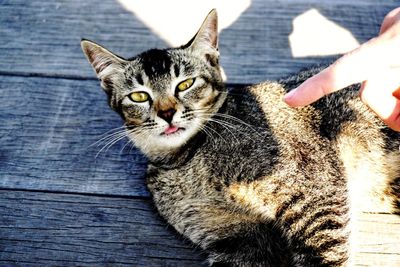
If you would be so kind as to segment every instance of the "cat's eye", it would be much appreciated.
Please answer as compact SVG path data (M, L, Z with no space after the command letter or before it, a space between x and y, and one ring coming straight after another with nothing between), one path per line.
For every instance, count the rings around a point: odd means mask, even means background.
M195 80L194 78L189 78L191 79L188 79L178 84L177 87L178 91L184 91L190 88L193 84Z
M129 97L132 101L137 102L143 102L148 101L150 97L148 93L140 91L141 92L134 92L129 95Z

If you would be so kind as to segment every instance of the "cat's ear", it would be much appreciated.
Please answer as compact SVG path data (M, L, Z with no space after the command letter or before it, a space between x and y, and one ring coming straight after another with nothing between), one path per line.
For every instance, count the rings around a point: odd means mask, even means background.
M184 46L190 49L195 53L199 53L205 56L207 60L214 59L218 60L212 64L218 62L219 53L218 50L218 18L216 9L212 9L207 16L197 33L189 42L189 43Z
M123 68L126 63L126 60L114 54L105 48L93 42L88 40L82 39L81 44L82 49L86 57L92 66L101 82L102 87L107 91L109 89L108 84L110 81L110 77L115 73L123 71Z

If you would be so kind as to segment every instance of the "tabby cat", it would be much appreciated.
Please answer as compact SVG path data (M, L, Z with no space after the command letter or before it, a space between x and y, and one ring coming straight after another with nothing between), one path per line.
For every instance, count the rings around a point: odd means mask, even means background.
M216 10L211 10L196 35L184 46L167 49L152 49L129 59L125 59L88 40L82 40L81 46L108 96L111 108L120 114L125 121L126 134L148 159L147 183L159 213L179 232L208 253L208 263L213 266L343 266L349 262L353 214L363 210L398 211L398 185L400 174L399 134L389 129L360 101L357 93L358 85L328 96L308 107L290 108L282 100L284 94L318 71L314 68L278 82L266 82L246 88L228 90L224 85L219 64L217 17Z

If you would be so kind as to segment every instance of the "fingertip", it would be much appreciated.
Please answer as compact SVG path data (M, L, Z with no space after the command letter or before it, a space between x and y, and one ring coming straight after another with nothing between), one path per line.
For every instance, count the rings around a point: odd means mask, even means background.
M300 107L305 106L313 102L311 101L309 101L307 94L303 92L303 87L302 85L298 87L294 89L293 89L284 96L283 99L286 104L292 107Z
M301 85L287 93L284 97L284 102L288 104L289 106L294 107L299 107L308 105L312 103L318 99L320 97L315 95L315 93L313 84L313 78L310 78L302 83Z
M290 106L293 106L295 102L294 101L296 93L297 88L294 89L290 91L286 94L284 95L283 100L284 102Z
M283 98L284 102L290 106L293 107L298 107L305 106L313 102L313 101L308 98L310 98L309 93L307 90L307 86L304 85L304 82L303 84L287 93Z

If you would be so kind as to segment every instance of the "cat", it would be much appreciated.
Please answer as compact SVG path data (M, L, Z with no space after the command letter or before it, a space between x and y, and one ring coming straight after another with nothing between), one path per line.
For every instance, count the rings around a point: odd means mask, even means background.
M313 68L276 82L269 81L248 87L228 90L225 86L219 63L217 13L213 9L208 15L195 36L185 45L175 48L149 50L129 59L119 57L96 43L82 39L81 46L108 96L109 104L125 121L126 134L148 159L147 184L159 213L181 234L206 251L209 266L343 266L349 263L353 215L362 210L385 210L398 213L400 171L399 134L389 129L360 101L357 93L359 84L325 97L310 106L299 108L290 108L282 101L283 95L320 70Z

